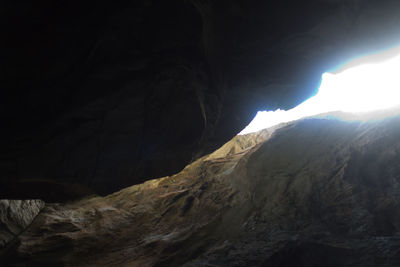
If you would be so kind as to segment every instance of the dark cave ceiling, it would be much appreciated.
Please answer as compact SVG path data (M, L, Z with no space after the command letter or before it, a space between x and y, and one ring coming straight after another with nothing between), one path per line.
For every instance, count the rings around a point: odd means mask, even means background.
M398 44L400 40L400 3L396 1L347 1L321 0L272 2L268 1L223 0L117 1L47 1L25 2L3 1L0 5L2 34L1 51L1 82L0 103L2 126L0 142L0 198L40 198L50 201L66 200L93 192L106 194L147 179L164 176L177 172L192 160L213 150L228 140L247 125L257 110L293 107L313 94L319 82L321 73L354 56Z

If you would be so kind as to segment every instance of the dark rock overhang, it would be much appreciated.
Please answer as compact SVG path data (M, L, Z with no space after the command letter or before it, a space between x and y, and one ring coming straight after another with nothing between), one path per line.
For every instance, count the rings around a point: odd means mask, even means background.
M47 189L35 197L48 198L51 190L68 191L61 188L80 188L71 193L75 198L78 191L85 195L93 190L98 193L107 194L123 187L176 172L192 160L213 150L228 140L243 128L259 109L291 108L315 92L321 73L354 56L391 46L400 41L399 23L400 5L397 1L333 1L328 0L300 1L223 1L202 0L144 1L41 1L37 3L16 3L9 1L2 3L1 23L3 30L0 104L2 121L0 164L1 185L0 198L31 198L30 189L33 183Z

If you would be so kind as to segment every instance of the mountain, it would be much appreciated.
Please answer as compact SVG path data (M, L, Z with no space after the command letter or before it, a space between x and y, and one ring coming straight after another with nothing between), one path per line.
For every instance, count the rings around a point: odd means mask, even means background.
M93 196L78 201L62 204L47 204L27 229L6 246L0 253L1 261L13 266L245 266L312 266L400 266L400 116L370 121L345 121L322 116L284 124L255 133L236 137L215 152L199 159L184 168L181 172L133 186L104 197Z

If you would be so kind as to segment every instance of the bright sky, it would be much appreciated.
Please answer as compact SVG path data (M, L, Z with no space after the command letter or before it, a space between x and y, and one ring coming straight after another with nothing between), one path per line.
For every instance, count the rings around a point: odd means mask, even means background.
M341 111L355 113L375 111L389 108L400 105L400 54L379 62L369 63L351 67L335 73L323 73L322 80L317 94L296 107L287 111L282 110L270 111L259 111L253 120L240 134L244 134L253 132L276 125L283 122L287 122L310 116L333 111ZM345 65L354 65L351 61ZM360 61L360 58L353 60ZM375 58L379 54L374 54Z

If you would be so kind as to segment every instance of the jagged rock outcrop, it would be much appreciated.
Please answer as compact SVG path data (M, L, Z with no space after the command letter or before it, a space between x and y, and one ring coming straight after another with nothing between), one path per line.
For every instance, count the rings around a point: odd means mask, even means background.
M44 206L46 204L40 200L0 200L0 249L3 249L6 245L20 234L24 229L28 227Z
M189 165L181 173L136 185L105 197L93 197L72 203L47 205L30 227L18 237L19 243L2 254L2 261L12 264L84 266L278 266L400 266L400 146L400 116L367 122L357 121L347 122L326 117L312 118L281 125L276 130L252 135L263 140L255 146L248 136L236 137L237 142L231 141L231 146L245 149L231 154L229 148L216 154L203 157ZM242 145L244 140L252 147Z
M0 26L2 30L0 86L0 117L3 123L0 135L0 198L50 198L46 192L61 191L57 188L77 184L88 192L107 194L136 183L177 172L190 162L218 148L243 128L258 110L292 107L312 94L315 90L322 72L352 57L392 45L400 41L399 26L400 2L391 0L338 1L328 0L286 1L192 0L79 1L75 0L56 2L47 0L28 4L7 0L1 4ZM35 183L34 187L49 186L45 191L28 190ZM57 200L73 199L75 194Z

